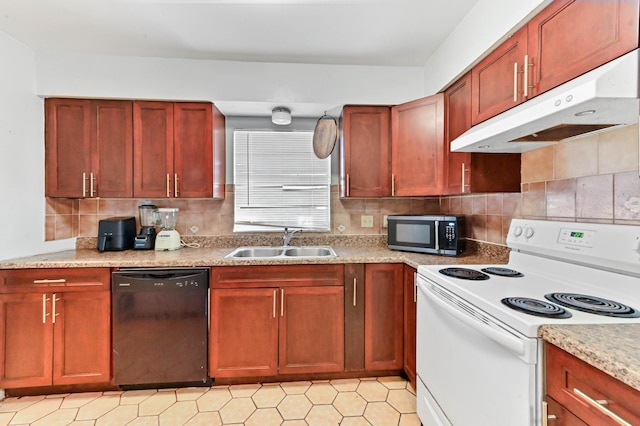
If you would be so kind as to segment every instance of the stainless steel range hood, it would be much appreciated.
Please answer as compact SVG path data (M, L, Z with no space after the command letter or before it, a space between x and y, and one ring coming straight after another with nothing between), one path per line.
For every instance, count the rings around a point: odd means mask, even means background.
M640 100L639 77L640 59L639 50L635 50L594 70L540 95L473 127L451 142L451 152L524 152L590 133L602 131L616 127L638 123L640 111Z

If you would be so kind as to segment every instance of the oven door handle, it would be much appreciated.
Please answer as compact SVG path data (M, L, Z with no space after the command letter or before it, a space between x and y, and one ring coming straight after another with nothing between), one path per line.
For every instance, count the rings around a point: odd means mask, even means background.
M524 343L517 337L505 330L499 331L491 327L456 309L443 300L436 294L433 293L428 287L421 283L419 283L425 292L426 296L439 307L455 318L476 331L488 337L497 343L515 353L524 359L525 358L526 350Z

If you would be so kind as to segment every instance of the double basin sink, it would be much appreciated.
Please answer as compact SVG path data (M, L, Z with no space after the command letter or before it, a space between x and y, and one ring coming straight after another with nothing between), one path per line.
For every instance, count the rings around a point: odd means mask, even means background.
M275 258L285 259L288 258L316 258L337 257L335 251L329 246L280 246L276 247L260 246L255 246L251 247L239 247L224 258L239 259L252 259Z

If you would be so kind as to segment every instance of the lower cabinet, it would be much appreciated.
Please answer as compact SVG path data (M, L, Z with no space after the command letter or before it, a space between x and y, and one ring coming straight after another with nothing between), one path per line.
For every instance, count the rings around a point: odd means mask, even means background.
M417 287L416 278L417 270L411 266L404 265L404 370L415 391L416 387L416 329Z
M634 389L602 371L551 344L546 343L545 347L546 363L546 417L549 425L619 425L623 424L634 425L640 424L640 391Z
M110 273L108 268L73 269L7 270L0 273L0 388L11 388L108 382L110 378Z
M343 265L293 265L289 266L237 266L211 268L210 376L215 377L239 377L272 376L288 374L340 372L344 370L344 283Z
M403 355L403 264L347 264L345 268L345 314L346 356L345 371L379 371L402 370L404 362Z

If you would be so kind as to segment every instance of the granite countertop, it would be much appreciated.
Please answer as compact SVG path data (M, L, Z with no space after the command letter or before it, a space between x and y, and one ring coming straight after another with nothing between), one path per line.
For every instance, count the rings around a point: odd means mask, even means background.
M545 325L540 328L539 334L545 341L549 342L639 391L640 391L640 324L608 324L586 325Z

